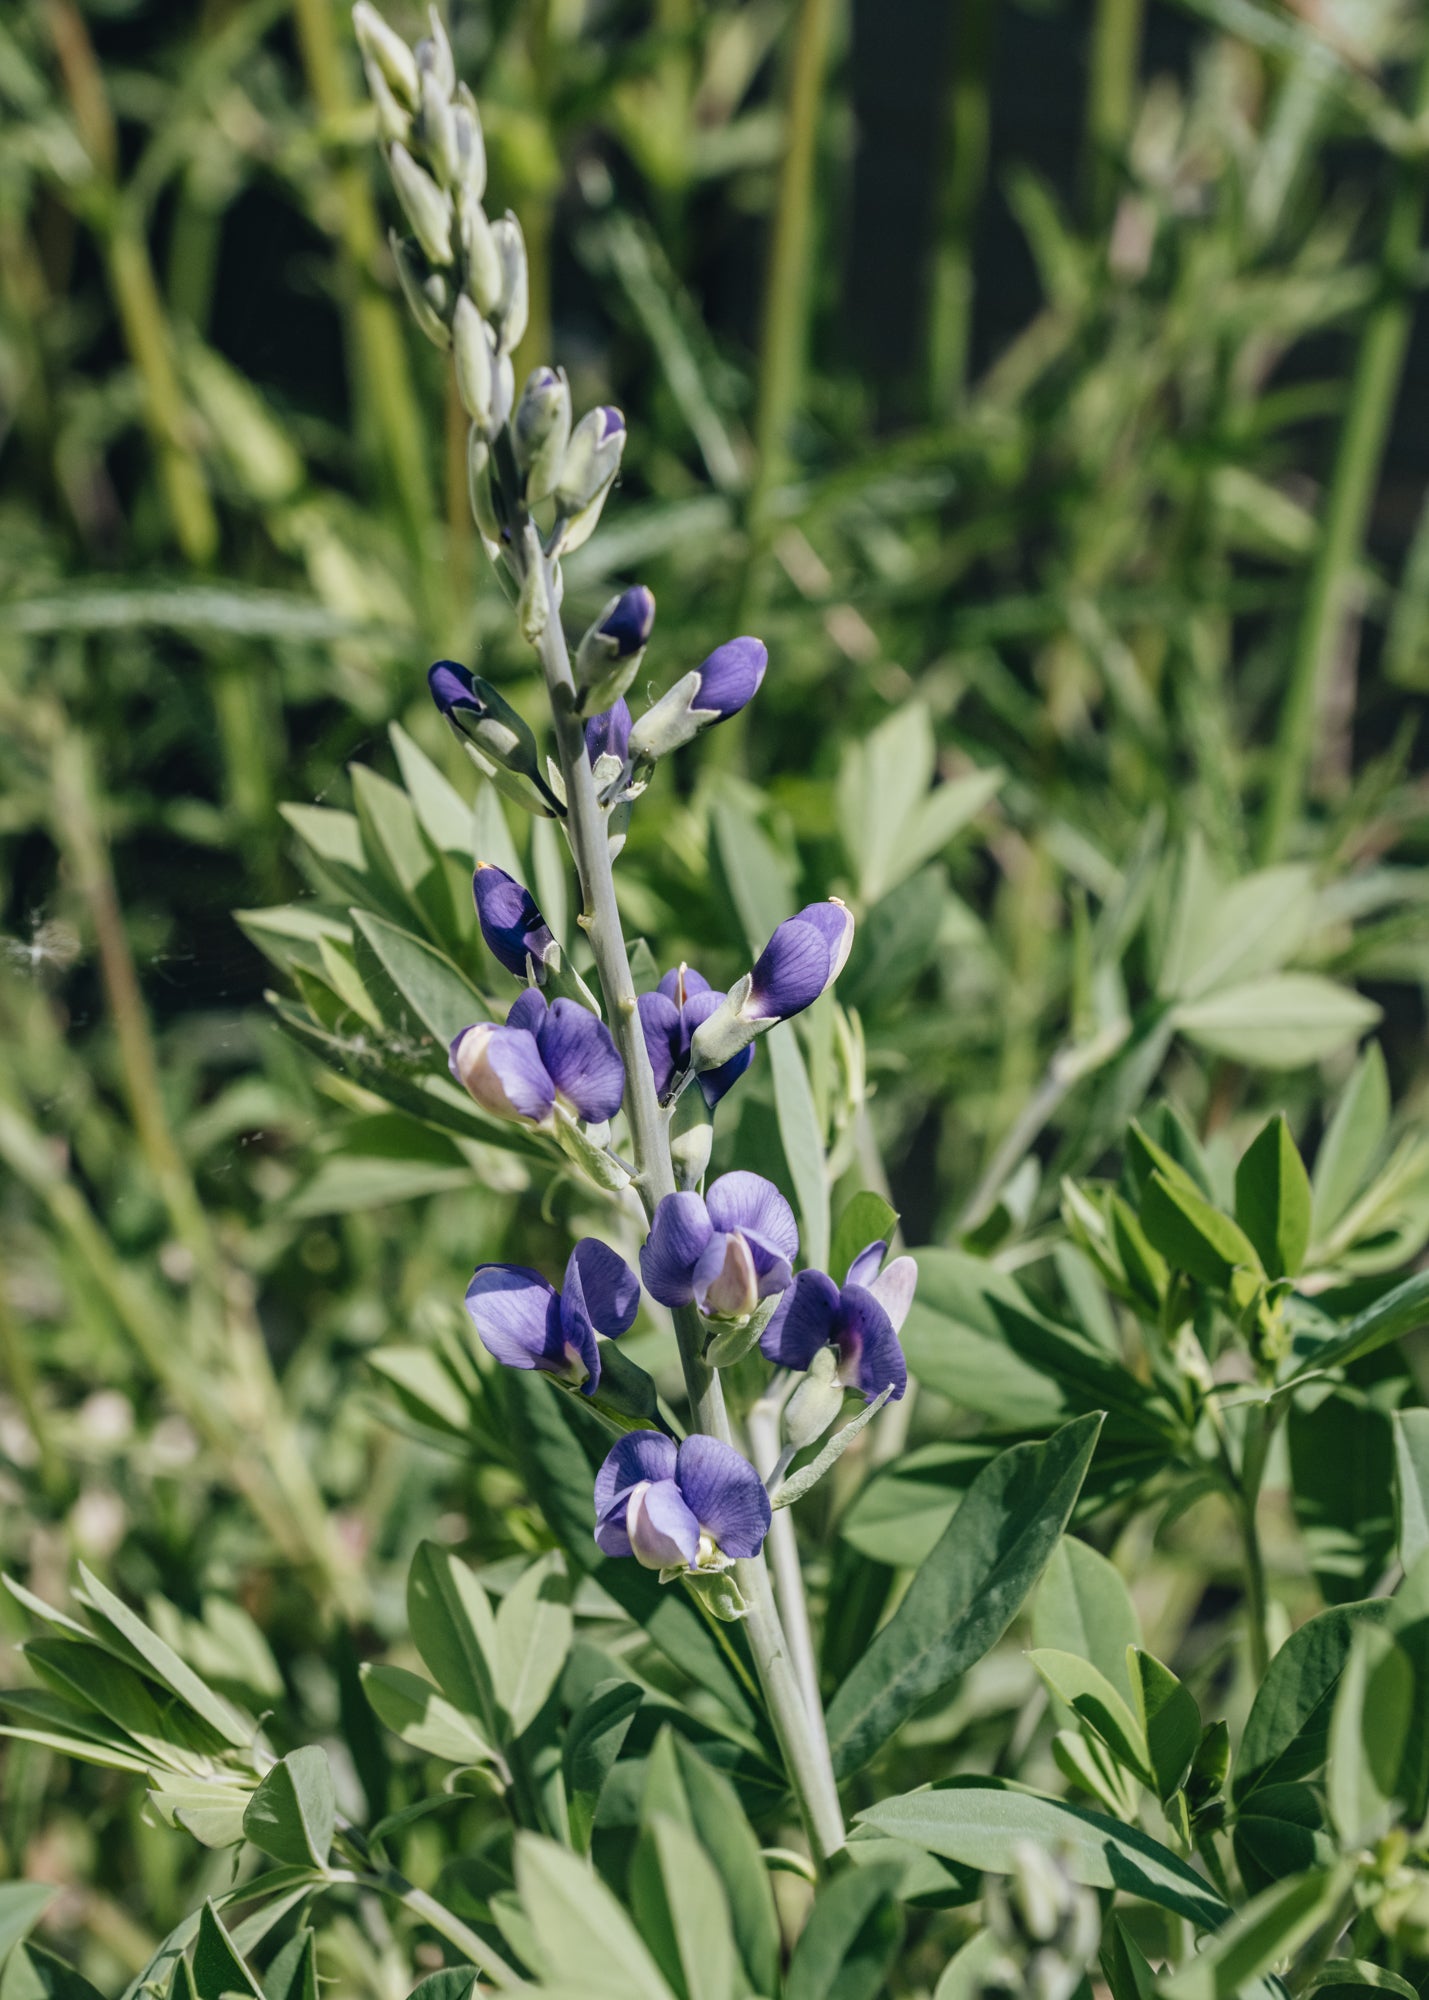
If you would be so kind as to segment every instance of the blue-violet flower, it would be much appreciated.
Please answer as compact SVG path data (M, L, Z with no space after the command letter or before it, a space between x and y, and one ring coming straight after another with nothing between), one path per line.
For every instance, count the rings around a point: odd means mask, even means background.
M696 1030L722 1002L726 995L712 988L704 977L683 963L679 967L665 973L654 992L639 995L637 1003L645 1043L652 1067L657 1094L662 1103L668 1103L689 1067L691 1043ZM700 1074L696 1080L708 1106L712 1109L752 1063L754 1051L752 1042L723 1065Z
M552 1373L592 1394L600 1381L601 1365L597 1334L615 1338L627 1331L636 1317L640 1295L639 1281L620 1255L595 1238L584 1238L572 1249L560 1292L539 1273L527 1267L491 1263L477 1268L465 1294L466 1308L486 1349L505 1366Z
M606 1122L619 1109L625 1085L622 1059L604 1023L574 1000L560 998L549 1005L538 989L529 987L513 1004L504 1027L480 1022L459 1032L450 1045L449 1066L454 1077L482 1107L494 1115L544 1125L557 1104L571 1115L592 1123Z
M707 1318L745 1319L762 1299L788 1288L798 1247L797 1224L787 1201L769 1181L749 1171L735 1171L716 1179L704 1197L691 1191L669 1194L660 1201L640 1256L642 1277L653 1298L672 1308L694 1303Z
M912 1257L899 1257L879 1272L888 1244L879 1240L854 1257L842 1288L823 1272L807 1269L793 1280L760 1338L761 1351L773 1364L806 1371L821 1350L831 1348L836 1356L836 1380L846 1388L858 1388L869 1402L891 1386L891 1400L901 1400L907 1385L907 1369L899 1338L917 1283L917 1267Z
M770 1501L757 1471L731 1445L701 1433L692 1435L679 1444L655 1431L636 1431L618 1440L595 1477L596 1542L607 1556L633 1556L645 1567L658 1570L718 1571L736 1559L754 1556L761 1548L771 1521Z
M487 947L504 968L523 981L528 977L529 963L534 964L538 981L542 979L549 954L556 945L552 934L532 896L519 882L492 863L478 862L473 879L473 893L480 928Z

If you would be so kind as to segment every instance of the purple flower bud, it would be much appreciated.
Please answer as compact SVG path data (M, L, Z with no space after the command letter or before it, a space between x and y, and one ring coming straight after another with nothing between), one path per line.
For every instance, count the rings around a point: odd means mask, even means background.
M758 1554L772 1519L768 1494L753 1467L731 1445L698 1433L679 1444L655 1431L635 1431L621 1438L604 1460L595 1480L596 1542L611 1557L634 1556L643 1566L655 1569L720 1570L731 1561Z
M480 928L487 948L512 975L525 981L528 974L528 959L534 962L538 980L543 976L548 952L554 947L555 940L531 895L520 883L493 864L478 862L473 879L473 891Z
M660 1102L669 1102L690 1064L691 1044L695 1031L723 1001L726 995L712 989L702 975L684 963L663 975L655 992L639 996L637 1006ZM754 1060L752 1041L723 1066L699 1073L697 1081L708 1107L712 1110Z
M467 668L454 661L441 659L428 669L428 685L434 701L442 715L451 718L453 710L467 708L482 714L485 709L473 690L473 677Z
M643 585L636 585L626 590L619 598L613 610L601 620L598 629L603 636L614 643L616 659L626 659L640 652L648 642L655 618L655 599L653 593Z
M600 442L604 443L616 435L625 433L626 427L622 412L613 406L598 406Z
M745 1019L763 1021L788 1019L805 1009L824 992L842 970L852 944L854 919L847 907L836 899L808 906L777 928L752 970L750 988L740 1011Z
M699 687L689 703L693 711L712 714L719 720L729 719L750 701L761 685L768 663L767 647L754 637L740 637L727 642L712 653L699 669Z
M854 1259L842 1289L827 1274L813 1270L801 1272L783 1296L761 1338L761 1351L773 1364L806 1371L821 1350L831 1347L836 1357L836 1380L847 1388L857 1388L870 1402L890 1387L892 1400L900 1400L906 1390L907 1369L898 1335L912 1301L918 1275L913 1258L900 1257L878 1273L886 1245L877 1242Z
M695 1303L707 1317L742 1318L751 1313L759 1300L784 1290L791 1282L792 1262L798 1251L798 1232L791 1208L773 1184L751 1172L732 1172L715 1181L704 1198L693 1192L670 1194L659 1202L640 1260L643 1279L652 1296L670 1308Z
M623 764L626 760L632 723L631 713L625 699L621 696L611 708L589 718L585 724L585 738L588 758L593 766L602 754L613 756Z
M597 1334L616 1339L632 1325L639 1305L639 1281L618 1254L594 1238L578 1241L566 1266L563 1289L559 1292L537 1272L526 1267L496 1264L479 1266L465 1294L466 1308L486 1349L506 1366L555 1374L593 1394L600 1380L601 1366Z

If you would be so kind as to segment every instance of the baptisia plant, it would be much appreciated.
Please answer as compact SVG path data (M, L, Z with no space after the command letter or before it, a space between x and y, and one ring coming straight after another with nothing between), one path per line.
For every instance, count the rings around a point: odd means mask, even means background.
M418 326L453 358L458 394L469 421L467 468L473 517L542 672L550 742L488 681L459 661L438 661L428 675L433 700L479 771L513 803L558 823L578 877L579 926L564 940L511 872L479 857L472 885L482 940L497 965L523 986L504 1022L476 1019L450 1042L451 1075L489 1116L526 1125L536 1146L549 1138L610 1205L609 1232L636 1251L654 1325L672 1330L686 1394L680 1411L661 1412L655 1385L629 1358L601 1348L635 1325L641 1284L620 1252L589 1236L573 1248L560 1287L533 1267L481 1263L465 1298L481 1348L498 1362L580 1391L591 1420L621 1431L593 1479L591 1527L603 1556L648 1567L719 1619L738 1619L814 1854L821 1863L844 1844L844 1825L816 1693L799 1683L809 1628L787 1504L867 1420L859 1416L793 1481L783 1478L800 1437L765 1452L747 1394L727 1395L724 1370L764 1345L776 1386L826 1373L826 1427L850 1387L872 1407L907 1381L897 1338L913 1279L906 1258L879 1274L882 1243L856 1260L843 1288L815 1271L795 1277L800 1238L790 1203L769 1178L737 1169L704 1186L715 1117L751 1066L756 1038L812 1007L836 980L852 944L853 914L836 898L813 902L776 927L752 965L725 988L683 961L637 993L612 876L629 821L662 762L754 701L771 666L764 642L748 634L719 643L638 714L629 703L654 637L655 599L638 581L614 592L572 649L564 632L562 559L590 539L621 468L626 424L613 406L575 413L565 373L540 364L518 390L510 359L525 330L529 280L516 218L487 216L480 122L437 27L419 62L364 3L355 15L397 197L409 226L392 244L399 278ZM779 1569L778 1602L765 1563L767 1538Z

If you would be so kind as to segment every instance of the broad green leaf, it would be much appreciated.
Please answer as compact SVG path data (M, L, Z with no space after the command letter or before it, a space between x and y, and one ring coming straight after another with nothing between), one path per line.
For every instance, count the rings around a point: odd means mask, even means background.
M1100 1966L1113 2000L1153 2000L1156 1992L1156 1975L1149 1962L1118 1916L1110 1912L1104 1922L1100 1951Z
M917 802L901 829L886 870L883 889L892 888L924 864L941 854L955 836L983 810L1000 788L1004 775L999 768L973 771L941 783Z
M1308 1176L1283 1114L1278 1114L1266 1123L1243 1155L1236 1171L1236 1220L1253 1243L1267 1274L1273 1278L1298 1274L1310 1239L1311 1191Z
M495 1676L497 1696L514 1736L520 1735L537 1716L563 1670L573 1635L570 1585L561 1555L553 1550L529 1566L503 1600L495 1617Z
M1090 1415L1063 1426L1045 1443L1013 1446L980 1473L953 1521L915 1576L904 1599L837 1692L829 1709L828 1730L836 1769L842 1777L860 1768L924 1702L951 1684L999 1639L1038 1579L1070 1515L1101 1429L1101 1416Z
M469 869L473 864L473 810L438 767L397 722L389 724L389 735L404 785L424 830L437 848L462 860Z
M1318 1870L1267 1889L1238 1911L1228 1924L1176 1973L1161 1979L1159 1990L1166 2000L1237 2000L1256 1979L1287 1957L1323 1923L1343 1893L1344 1877L1339 1870Z
M1388 1603L1381 1599L1336 1607L1319 1614L1295 1631L1274 1656L1253 1703L1237 1756L1233 1786L1235 1799L1242 1808L1260 1786L1287 1783L1313 1776L1324 1762L1334 1694L1360 1622L1382 1619Z
M1257 872L1215 894L1202 909L1199 935L1181 968L1175 988L1161 987L1164 994L1186 1002L1242 985L1259 975L1275 972L1303 947L1314 915L1312 870L1302 865L1287 865Z
M41 1946L30 1943L16 1945L4 1962L4 1970L0 1977L0 2000L105 2000L99 1990L73 1967Z
M891 1242L898 1223L897 1213L883 1197L873 1191L863 1191L853 1196L841 1210L831 1243L828 1268L842 1285L850 1264L857 1255L876 1241Z
M522 879L523 869L503 811L499 795L493 786L483 781L478 784L473 812L474 828L473 842L474 866L489 864L498 866L506 873L517 879Z
M1166 1801L1185 1781L1201 1741L1201 1721L1197 1704L1189 1691L1173 1673L1151 1655L1136 1647L1131 1647L1127 1663L1138 1714L1145 1737L1158 1797Z
M1335 1696L1329 1732L1326 1795L1332 1820L1347 1851L1364 1846L1386 1833L1396 1817L1395 1806L1406 1794L1403 1768L1416 1698L1414 1669L1408 1656L1384 1629L1368 1624L1356 1632Z
M408 1744L452 1763L462 1765L487 1762L494 1753L475 1719L452 1704L422 1677L391 1664L364 1662L361 1669L362 1683L368 1702L385 1725Z
M516 1837L514 1859L517 1890L533 1932L538 1974L549 1981L569 1981L585 1991L614 2000L670 2000L670 1989L629 1917L587 1863L554 1842L524 1832Z
M269 1965L261 1981L264 2000L318 2000L315 1954L315 1935L311 1929L302 1928L282 1948Z
M1310 1408L1308 1395L1293 1402L1286 1425L1293 1505L1317 1582L1328 1604L1359 1600L1372 1593L1392 1559L1394 1546L1394 1455L1390 1418L1379 1405L1349 1390L1324 1396Z
M194 1771L200 1761L225 1747L223 1737L196 1718L190 1709L100 1646L44 1637L27 1641L23 1650L29 1662L47 1686L90 1706L111 1723L158 1767Z
M1380 1158L1389 1124L1390 1104L1387 1070L1378 1042L1367 1045L1340 1096L1332 1118L1319 1147L1313 1177L1313 1229L1316 1240L1323 1239L1348 1208Z
M370 911L354 908L351 913L354 924L379 964L394 991L384 996L380 981L368 979L389 1026L409 1035L422 1027L440 1044L443 1062L447 1045L465 1027L490 1018L484 1001L451 960L436 947Z
M798 1212L801 1247L806 1263L820 1269L828 1260L829 1232L829 1188L822 1129L795 1027L790 1021L772 1028L763 1039L770 1066L780 1138Z
M78 1565L84 1589L75 1592L78 1599L90 1605L140 1658L148 1669L234 1747L246 1751L251 1747L254 1727L218 1696L125 1604L97 1580L83 1564Z
M899 1863L875 1861L826 1884L816 1900L792 1953L783 1988L784 2000L873 2000L886 1991L886 1980L903 1938L903 1916L897 1899L904 1871Z
M471 1969L452 1967L430 1974L412 1990L409 2000L477 2000L480 1993L477 1973Z
M49 1741L57 1748L106 1768L122 1768L140 1772L149 1771L154 1760L145 1756L128 1733L102 1714L61 1697L49 1689L15 1688L0 1690L0 1709L20 1719L16 1729L6 1728L3 1733ZM25 1648L27 1653L44 1642L31 1640Z
M933 1992L932 2000L982 2000L986 1990L988 1974L1004 1955L1001 1943L991 1931L980 1931L961 1947L945 1967ZM1125 2000L1118 1993L1114 2000Z
M1357 1959L1332 1959L1316 1969L1303 1990L1307 1994L1336 1995L1358 1989L1380 1990L1403 1996L1403 2000L1420 2000L1418 1989L1396 1973L1369 1961Z
M1059 1853L1075 1880L1094 1888L1119 1889L1185 1917L1202 1929L1219 1929L1231 1912L1199 1873L1167 1848L1140 1831L1085 1808L1016 1788L998 1779L955 1779L876 1804L854 1815L858 1821L971 1868L1004 1875L1011 1870L1017 1845L1029 1841Z
M306 1745L287 1754L261 1781L244 1814L243 1827L248 1839L276 1860L298 1866L309 1864L320 1869L326 1865L336 1824L336 1800L331 1770L326 1753L317 1745Z
M480 1718L493 1741L499 1740L500 1706L496 1691L498 1653L494 1618L486 1594L470 1568L445 1549L430 1541L420 1544L409 1571L407 1594L408 1621L413 1643L438 1686L457 1708Z
M440 852L425 834L407 792L364 765L356 763L349 767L364 848L377 870L437 940L450 940L457 932L455 912Z
M580 1851L588 1848L603 1786L620 1753L634 1717L644 1701L644 1690L636 1683L614 1678L598 1682L573 1715L564 1740L563 1767L574 1843Z
M27 1936L47 1906L58 1892L58 1884L18 1880L0 1884L0 1963L4 1962L8 1953Z
M253 943L283 972L298 966L317 976L322 974L324 964L318 947L323 939L350 943L350 925L312 906L297 904L262 909L234 910L233 917Z
M710 822L717 854L751 958L760 952L779 923L795 913L795 874L792 865L767 837L755 816L758 795L718 796L711 809Z
M536 901L552 933L565 953L570 950L569 903L569 882L570 854L564 836L551 819L533 817L529 830L532 881Z
M1393 1412L1397 1493L1398 1550L1401 1563L1407 1572L1429 1547L1429 1410L1412 1409Z
M1173 1185L1160 1171L1153 1175L1141 1202L1140 1221L1151 1244L1173 1267L1208 1285L1225 1287L1234 1268L1259 1269L1259 1260L1252 1244L1229 1217L1183 1186Z
M733 1933L750 1987L759 1995L775 1992L780 1958L780 1930L768 1873L758 1839L729 1780L703 1759L695 1748L667 1725L661 1732L647 1762L644 1809L674 1816L691 1829L716 1867L729 1901Z
M165 1824L181 1827L206 1846L219 1849L237 1845L244 1837L244 1817L252 1795L252 1783L221 1784L182 1777L165 1777L150 1792L148 1801Z
M915 1568L925 1560L948 1525L969 1486L994 1454L994 1446L979 1442L928 1444L907 1452L877 1470L839 1518L839 1533L848 1544L876 1562L900 1568Z
M1179 1032L1210 1052L1253 1066L1274 1070L1295 1069L1320 1060L1360 1038L1380 1020L1381 1009L1358 994L1314 973L1280 973L1219 991L1207 998L1178 1004L1173 1017Z
M1429 1325L1429 1272L1420 1271L1405 1279L1341 1327L1338 1335L1315 1350L1313 1357L1290 1378L1291 1385L1332 1368L1343 1368L1397 1339Z
M1322 1801L1317 1791L1305 1783L1270 1783L1257 1788L1236 1816L1231 1829L1235 1856L1248 1892L1253 1893L1308 1870L1333 1865L1338 1853L1338 1843L1326 1825Z
M261 1998L261 1990L251 1975L210 1899L206 1901L200 1914L192 1964L193 1978L198 2000L224 2000L230 1993Z
M1127 1649L1140 1644L1142 1630L1122 1575L1106 1557L1075 1536L1067 1535L1058 1543L1044 1571L1032 1606L1032 1634L1036 1646L1075 1654L1095 1665L1125 1700L1133 1693L1127 1665Z
M718 1873L693 1833L677 1819L658 1813L646 1817L630 1867L630 1906L641 1935L679 2000L734 2000L738 1989L730 1910Z
M395 1111L357 1118L342 1131L338 1147L317 1159L312 1172L282 1206L284 1214L294 1218L350 1213L406 1200L421 1194L471 1185L476 1171L469 1157L445 1134Z
M1144 1731L1121 1696L1093 1664L1072 1654L1049 1649L1032 1651L1028 1657L1050 1690L1068 1705L1111 1751L1118 1761L1148 1785L1154 1783Z

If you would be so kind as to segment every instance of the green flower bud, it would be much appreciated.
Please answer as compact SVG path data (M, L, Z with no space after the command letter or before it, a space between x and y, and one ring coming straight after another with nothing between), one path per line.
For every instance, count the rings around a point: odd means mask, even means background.
M444 25L434 4L427 9L431 35L417 44L415 57L418 68L431 74L438 85L444 98L450 100L456 88L456 75L453 55Z
M429 261L437 266L447 266L453 262L452 239L453 206L450 198L400 143L389 150L389 164L396 192L418 242Z
M473 423L469 431L468 446L468 489L472 514L481 533L488 543L499 545L502 531L495 504L490 463L490 449L477 424Z
M586 413L573 431L555 490L560 513L578 517L597 497L602 499L619 470L626 437L626 427L620 410L603 405ZM576 546L567 539L566 547Z
M403 107L410 112L415 112L419 105L420 89L418 65L411 49L387 24L368 0L358 0L352 12L354 30L363 56L380 72L389 88Z
M421 72L421 109L418 130L420 143L428 158L435 178L442 188L450 192L459 184L460 164L455 116L449 97L442 92L430 69Z
M464 188L458 198L460 239L466 266L466 289L483 316L489 318L496 313L502 299L503 269L499 248L492 227L478 199L470 198Z
M518 346L528 323L529 302L527 257L520 225L514 214L509 212L490 226L501 264L502 280L499 300L492 314L497 327L502 352L510 353Z
M524 572L517 608L518 623L524 637L534 646L538 644L547 624L550 607L539 537L533 525L528 522L524 547Z
M825 1346L815 1354L803 1379L793 1393L785 1412L784 1427L787 1441L801 1450L822 1435L840 1414L846 1389L838 1379L838 1356L833 1346Z
M493 388L494 343L489 330L469 297L464 292L457 299L452 322L452 341L456 381L463 408L479 429L489 433Z
M692 708L693 699L700 693L700 672L697 668L684 676L639 719L632 731L629 750L633 761L656 760L689 743L701 731L706 719Z
M517 461L526 474L526 498L533 503L542 500L553 490L570 436L571 405L569 387L563 371L542 367L531 371L513 417L513 439Z
M370 58L364 56L364 70L376 113L379 136L384 144L409 143L412 134L413 120L389 86L384 73L377 63Z
M486 189L487 165L483 130L475 98L464 83L458 86L452 110L456 139L459 191L468 202L480 203Z
M445 349L450 346L451 338L446 318L449 307L449 289L439 274L428 273L422 264L417 246L389 231L389 241L403 295L417 325L437 347Z

